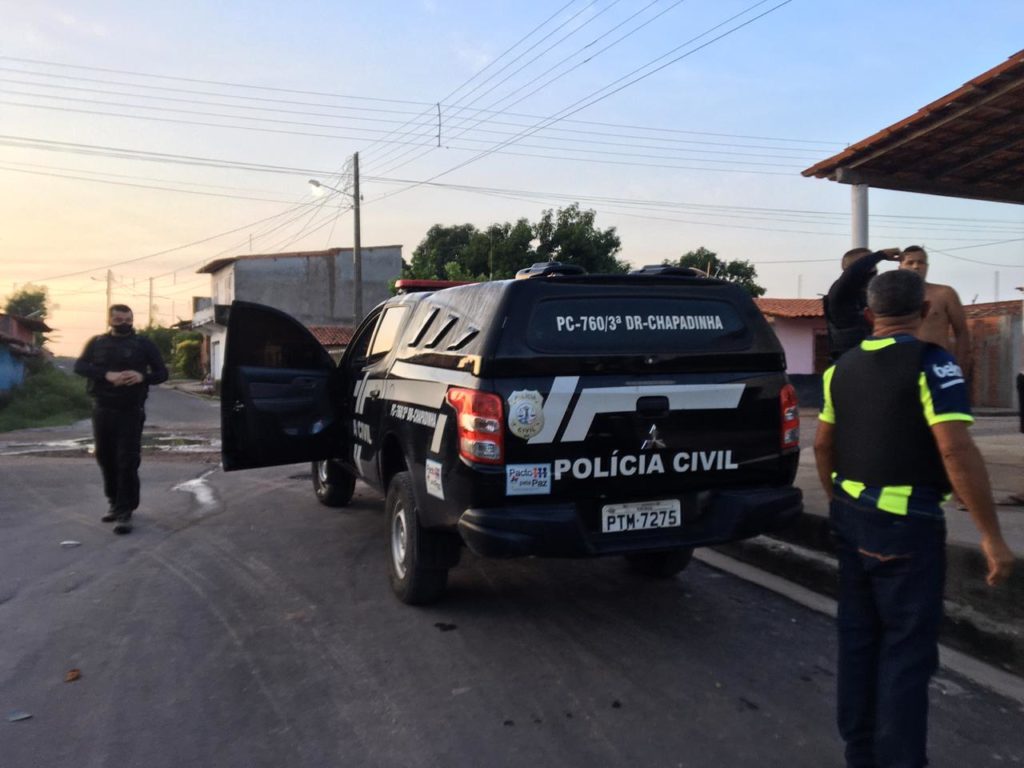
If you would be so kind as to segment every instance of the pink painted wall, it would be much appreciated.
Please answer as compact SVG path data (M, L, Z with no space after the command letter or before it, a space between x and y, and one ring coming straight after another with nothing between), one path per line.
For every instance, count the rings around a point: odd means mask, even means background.
M814 374L814 342L815 330L825 328L825 320L818 318L797 318L793 319L776 317L771 324L785 351L787 363L787 371L791 374Z

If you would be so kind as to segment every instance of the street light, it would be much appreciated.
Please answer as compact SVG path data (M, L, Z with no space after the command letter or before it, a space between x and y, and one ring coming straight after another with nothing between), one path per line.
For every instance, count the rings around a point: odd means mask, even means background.
M360 204L358 158L357 152L353 156L353 191L349 193L343 190L323 183L316 179L309 179L308 183L316 190L327 189L339 194L351 196L353 203L354 225L353 262L353 325L357 326L363 317L362 280L361 240L360 225Z

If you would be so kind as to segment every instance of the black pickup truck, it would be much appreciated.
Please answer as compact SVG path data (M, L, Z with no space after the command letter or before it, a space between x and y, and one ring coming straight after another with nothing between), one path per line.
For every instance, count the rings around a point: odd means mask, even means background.
M549 262L524 271L524 278L441 288L430 282L399 282L400 293L377 307L361 322L338 366L304 326L276 309L239 301L231 306L222 391L223 462L226 471L311 460L318 499L335 507L349 503L357 477L386 495L389 575L395 592L405 603L427 603L440 598L463 545L486 557L624 555L633 567L652 576L672 576L687 566L694 547L746 538L790 523L802 510L801 491L793 486L800 451L796 395L786 376L784 355L777 338L748 295L733 284L667 268L649 268L625 275L586 275Z

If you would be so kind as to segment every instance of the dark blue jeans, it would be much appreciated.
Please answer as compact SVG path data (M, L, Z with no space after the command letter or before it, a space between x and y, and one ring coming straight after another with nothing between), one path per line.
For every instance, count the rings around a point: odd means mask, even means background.
M846 745L847 768L914 768L927 765L926 747L929 679L938 666L938 635L942 619L945 570L945 522L940 518L895 515L837 496L830 506L830 520L838 538L840 579L838 617L839 651L838 674L838 726Z

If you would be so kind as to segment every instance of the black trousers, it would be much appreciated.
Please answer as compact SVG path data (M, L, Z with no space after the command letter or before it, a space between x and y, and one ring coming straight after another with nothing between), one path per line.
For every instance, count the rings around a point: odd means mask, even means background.
M104 491L112 510L125 520L129 519L139 503L140 486L138 472L141 460L141 438L145 415L143 408L118 409L95 407L92 416L96 458L102 472Z

